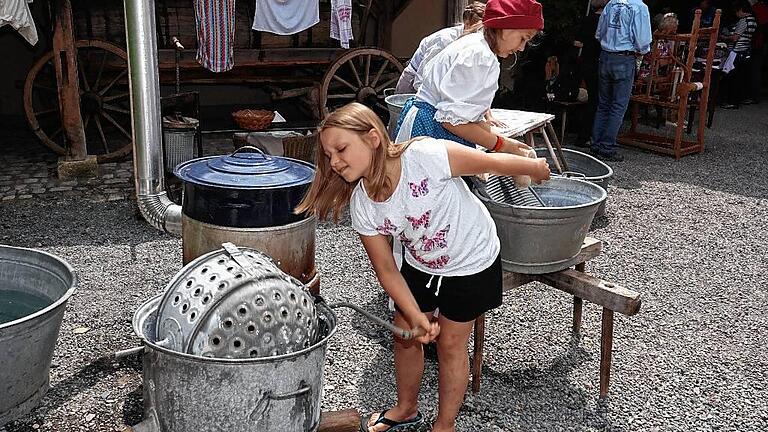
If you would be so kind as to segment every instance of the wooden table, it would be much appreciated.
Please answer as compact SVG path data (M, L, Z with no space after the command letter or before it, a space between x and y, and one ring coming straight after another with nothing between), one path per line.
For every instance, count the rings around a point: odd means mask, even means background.
M503 284L505 292L519 287L533 281L541 282L549 286L573 295L573 309L572 332L578 334L581 328L583 301L585 300L602 306L602 322L600 368L600 398L605 397L608 393L612 356L614 312L618 312L631 317L639 311L641 304L640 293L589 275L584 272L586 262L598 256L602 249L602 242L593 238L586 237L574 269L568 269L553 273L538 275L505 272ZM485 332L485 315L481 315L474 323L474 340L472 370L472 390L479 393L482 375L483 348Z
M561 145L554 128L551 123L555 119L554 115L547 113L541 113L515 110L497 109L492 109L491 112L494 118L500 122L504 123L504 127L492 127L492 131L497 134L508 137L524 137L526 144L535 148L535 141L534 134L540 134L550 152L550 156L554 162L555 169L559 174L568 170L567 163L564 156Z

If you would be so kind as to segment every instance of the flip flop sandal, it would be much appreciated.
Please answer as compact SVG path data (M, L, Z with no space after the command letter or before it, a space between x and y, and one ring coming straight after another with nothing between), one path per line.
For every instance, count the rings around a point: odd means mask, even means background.
M415 427L419 426L425 421L421 412L419 412L413 417L409 419L401 421L396 421L386 418L385 415L389 410L384 410L379 416L375 422L370 427L382 424L389 426L389 428L384 430L384 432L398 432L411 431L415 430ZM368 432L368 421L374 413L362 416L361 417L359 432Z

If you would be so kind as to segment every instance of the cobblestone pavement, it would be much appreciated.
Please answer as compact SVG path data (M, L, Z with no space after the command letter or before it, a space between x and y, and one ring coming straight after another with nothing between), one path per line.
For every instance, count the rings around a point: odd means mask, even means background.
M130 156L122 162L99 164L99 178L61 181L57 175L57 166L58 156L50 149L41 143L24 121L19 120L0 120L0 202L33 199L82 199L95 202L116 201L136 198L133 177L133 163ZM231 150L231 141L227 139L205 139L204 152L208 154L221 154Z

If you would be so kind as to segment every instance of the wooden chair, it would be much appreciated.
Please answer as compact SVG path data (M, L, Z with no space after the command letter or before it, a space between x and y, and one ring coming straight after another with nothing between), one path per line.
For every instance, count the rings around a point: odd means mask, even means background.
M691 32L687 34L665 34L655 31L652 46L648 75L637 77L631 101L631 126L629 131L618 138L619 143L671 155L678 159L685 155L704 152L704 128L707 122L707 111L711 80L712 65L719 29L721 11L717 10L712 27L700 28L701 10L697 10ZM650 132L638 133L638 120L640 108L642 105L655 108L659 111L673 110L675 121L674 136L658 135ZM683 134L685 129L686 113L690 108L698 110L698 124L694 140L685 140ZM705 49L707 57L702 81L696 81L693 68L697 49Z

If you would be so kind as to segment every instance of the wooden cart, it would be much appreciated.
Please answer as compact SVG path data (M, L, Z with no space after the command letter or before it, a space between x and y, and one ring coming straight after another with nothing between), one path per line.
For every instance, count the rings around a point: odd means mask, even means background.
M410 4L411 0L353 2L353 21L354 41L359 47L347 50L340 48L339 42L330 38L330 0L320 0L321 23L292 36L280 36L251 30L254 2L250 1L236 3L235 68L223 73L212 73L202 68L195 59L196 47L195 15L189 0L156 0L156 17L159 71L161 84L173 83L180 75L182 84L218 84L257 85L267 90L274 100L298 97L308 116L318 120L326 110L356 100L370 106L386 119L388 115L382 90L394 86L403 68L402 62L387 51L394 19ZM74 158L97 154L100 163L125 158L132 149L127 57L124 48L126 41L122 0L56 0L51 2L50 22L54 23L54 50L43 55L28 72L24 89L24 105L29 125L43 143L59 154ZM448 16L452 17L467 1L456 0L447 2ZM173 41L175 36L185 48L178 52ZM177 72L175 57L178 53L181 74Z

